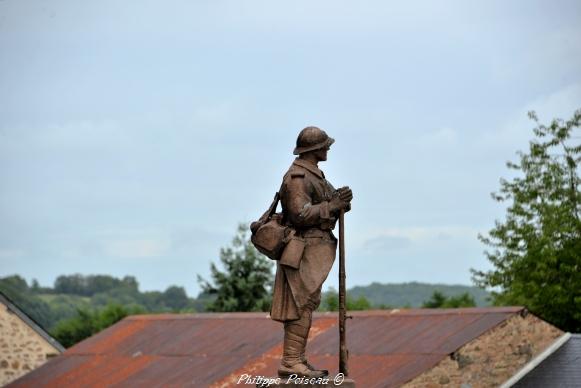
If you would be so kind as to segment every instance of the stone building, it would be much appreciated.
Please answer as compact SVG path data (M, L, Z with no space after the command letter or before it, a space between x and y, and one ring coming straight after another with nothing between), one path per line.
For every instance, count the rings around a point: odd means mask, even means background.
M557 387L564 388L566 387L577 388L581 387L581 334L573 334L567 333L562 336L548 348L528 363L516 374L509 380L502 385L501 388L536 388Z
M63 353L65 349L38 324L17 306L4 294L0 291L0 386L3 386L45 363L47 359Z

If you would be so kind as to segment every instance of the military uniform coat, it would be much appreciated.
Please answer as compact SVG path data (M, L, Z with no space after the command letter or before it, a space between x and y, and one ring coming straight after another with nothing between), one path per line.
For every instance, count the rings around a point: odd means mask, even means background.
M296 230L296 237L304 242L304 249L298 261L298 269L278 262L276 272L271 313L271 318L278 321L285 321L299 319L306 304L310 303L318 306L320 302L321 287L328 275L335 260L337 241L331 230L335 227L336 217L330 213L329 204L335 190L318 167L310 162L297 158L293 163L284 177L280 192L280 197L283 210L283 221L289 226Z

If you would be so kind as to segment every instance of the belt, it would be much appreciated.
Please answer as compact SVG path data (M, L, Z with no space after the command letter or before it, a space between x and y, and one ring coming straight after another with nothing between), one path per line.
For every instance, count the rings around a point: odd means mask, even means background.
M311 237L327 238L331 238L332 235L331 230L324 230L317 228L312 228L308 229L297 230L298 235L306 238Z

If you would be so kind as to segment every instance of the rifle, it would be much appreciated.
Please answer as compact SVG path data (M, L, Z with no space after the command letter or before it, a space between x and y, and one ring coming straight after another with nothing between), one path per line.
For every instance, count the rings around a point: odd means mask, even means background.
M346 289L345 256L344 215L345 211L341 209L339 216L339 372L348 377L348 351L346 343L346 318L347 320L346 311Z

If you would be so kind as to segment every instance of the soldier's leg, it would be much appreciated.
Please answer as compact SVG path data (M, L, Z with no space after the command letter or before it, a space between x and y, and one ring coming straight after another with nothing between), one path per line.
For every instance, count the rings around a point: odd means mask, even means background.
M305 336L305 345L302 349L301 351L300 358L301 362L305 363L307 362L306 357L306 348L308 340L308 336L312 325L312 311L310 308L307 310L305 310L304 314L307 325Z
M305 362L305 349L310 328L312 321L312 311L316 307L316 303L308 303L302 311L301 316L298 320L288 321L284 324L285 331L284 335L283 356L279 370L279 375L283 376L287 376L291 374L295 374L308 377L323 377L329 372L310 369Z
M304 310L303 312L298 320L288 321L284 323L284 342L282 363L284 366L291 367L302 362L301 355L304 354L304 349L306 345L306 340L310 327L310 315Z
M306 311L308 309L308 313L306 312L305 313L308 317L308 328L306 333L305 342L305 347L303 347L302 352L300 356L301 362L307 366L311 370L322 373L326 375L328 374L328 370L323 369L319 370L309 363L306 356L306 344L308 337L309 332L312 325L312 314L318 307L320 303L321 299L321 288L319 288L316 293L312 295L305 307Z
M325 376L322 372L310 370L301 360L301 355L304 351L306 344L306 338L308 334L308 314L302 314L300 319L292 321L285 322L284 326L285 330L284 332L283 357L277 374L282 377L293 375L310 378L315 377L321 377Z

